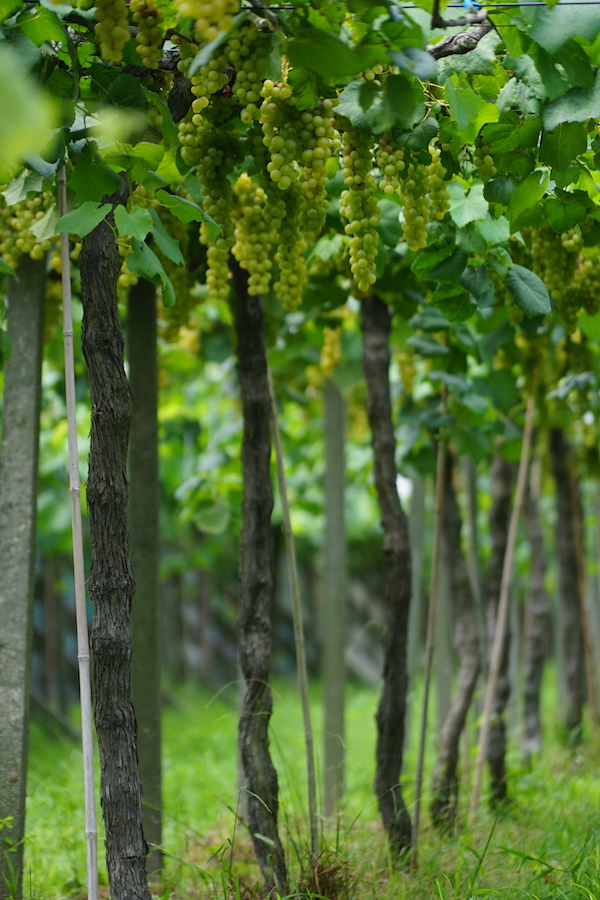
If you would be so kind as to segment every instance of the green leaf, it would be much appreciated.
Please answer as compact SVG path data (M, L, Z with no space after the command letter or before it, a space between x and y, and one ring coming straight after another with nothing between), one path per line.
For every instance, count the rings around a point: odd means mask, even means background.
M147 244L134 238L132 241L132 251L126 258L127 267L133 272L153 283L158 285L163 283L164 270L162 264L154 252L149 248Z
M305 68L316 73L329 82L334 82L349 76L357 74L361 68L360 63L351 47L331 33L317 28L308 27L302 30L299 35L286 41L283 46L283 52L289 59L292 65Z
M464 142L469 144L474 142L483 125L490 122L497 122L499 117L499 110L497 105L485 101L459 76L453 76L445 82L446 97L452 114L457 124Z
M410 319L409 324L412 328L433 332L444 330L450 327L450 323L439 309L433 306L426 306Z
M431 280L441 282L447 281L454 282L458 281L467 263L468 258L466 253L458 248L455 248L450 256L433 266L426 277Z
M5 275L16 275L15 271L10 265L0 258L0 274Z
M51 204L45 213L43 217L30 226L30 230L40 242L47 240L53 236L56 232L55 228L58 220L58 212L55 205Z
M575 9L558 5L551 10L544 7L536 10L534 22L530 32L530 37L552 55L572 38L577 37L594 41L600 31L600 8L594 5L587 6L582 4Z
M392 201L383 199L379 201L380 211L380 222L377 230L386 246L393 249L397 246L402 236L402 227L399 220L400 206Z
M397 67L402 70L409 72L421 80L426 81L433 80L437 73L437 61L431 54L421 48L406 46L401 52L389 51L389 55Z
M66 45L68 39L66 31L60 22L55 12L39 6L35 11L29 12L19 18L17 23L22 32L38 47L47 41L55 41Z
M368 121L366 113L361 103L361 92L365 83L361 81L355 81L348 84L340 94L336 113L347 118L356 130L363 130L368 128Z
M537 145L542 123L540 116L527 116L523 118L514 117L516 121L486 125L482 131L482 137L484 141L492 145L492 153L513 152L536 147ZM515 116L511 112L510 117Z
M176 302L176 295L172 283L164 270L161 277L162 285L162 302L165 307L169 308L174 306Z
M183 255L181 251L179 241L169 235L164 227L156 210L151 206L149 210L153 225L152 230L154 239L159 250L169 259L177 265L184 266L185 262Z
M44 88L49 91L52 95L62 98L72 98L74 94L75 80L72 74L62 69L55 69L44 83Z
M451 235L444 235L443 237L425 247L417 254L416 258L411 267L411 270L420 277L428 277L431 270L443 261L449 258L453 253L455 249L455 242ZM424 327L419 324L412 327Z
M160 190L156 192L156 199L171 210L176 217L186 225L193 221L206 223L209 240L214 240L221 232L221 228L196 204L186 199L170 194L164 190Z
M560 170L564 170L580 155L586 152L587 146L587 127L579 122L560 123L553 132L545 132L540 149L540 161Z
M156 94L146 91L146 97L150 94L152 102L159 110L163 120L162 124L160 128L164 141L167 146L178 140L178 130L173 120L170 109L165 101Z
M541 278L528 269L518 265L514 265L507 274L506 283L517 305L529 317L540 315L548 315L551 311L551 303L547 288Z
M484 186L484 197L490 203L497 203L503 206L507 206L510 200L512 193L518 182L513 176L505 174L497 174L490 179Z
M2 193L8 206L12 206L19 202L26 199L29 193L34 192L38 192L42 190L43 182L42 176L36 172L32 172L27 169L23 169L19 176L18 176L9 183Z
M423 150L426 150L433 139L438 135L439 127L437 120L432 117L428 117L410 130L398 129L393 129L392 134L393 139L399 146L408 148L414 153L418 153Z
M418 354L424 357L444 356L450 352L449 348L432 339L425 338L418 335L414 335L407 340L407 344L413 347Z
M507 242L510 237L510 222L503 216L499 216L498 218L494 218L488 213L484 219L476 223L475 227L485 240L488 247Z
M230 512L229 507L222 503L215 503L204 507L196 511L192 517L192 520L199 531L214 535L222 534L227 529L230 519ZM262 838L266 841L269 839Z
M54 233L57 234L64 232L77 235L82 238L88 234L101 223L106 216L112 209L112 204L106 203L101 206L96 201L88 200L83 203L80 207L62 216L56 223Z
M69 180L69 186L76 192L78 201L80 205L89 200L101 201L104 196L114 193L118 188L121 182L120 178L104 161L97 152L95 142L89 142L77 158L74 170Z
M569 195L561 191L559 196L547 200L544 206L546 217L553 230L560 234L587 220L588 214L587 208Z
M448 191L450 195L450 215L457 226L462 227L470 223L484 218L488 212L488 205L483 193L484 189L483 185L475 185L467 191L466 187L462 182L454 181L448 184Z
M483 263L476 268L469 266L464 269L460 279L462 285L469 293L479 308L487 308L493 306L495 293L493 285L491 284L486 266Z
M300 68L293 68L288 75L288 81L293 90L297 109L302 110L315 107L318 103L318 79L316 73Z
M593 87L589 89L581 88L573 88L555 100L546 104L542 110L542 114L545 128L551 132L562 123L573 122L584 122L588 119L600 117L600 72L599 70Z
M113 105L123 107L143 110L147 110L149 104L142 86L139 79L127 74L120 74L111 84L108 90L107 98Z
M549 176L546 172L540 171L536 171L527 177L521 184L517 186L513 192L507 209L506 214L510 222L513 223L523 211L531 209L545 194L549 180Z
M130 236L140 241L144 240L153 227L153 222L149 210L138 206L133 206L129 214L124 206L120 205L115 210L115 221L118 231L121 236Z
M459 285L447 283L438 285L432 297L432 301L444 314L450 322L460 322L464 321L472 316L476 309L475 305L470 298L469 294Z
M593 316L587 313L582 313L578 318L577 324L585 336L591 341L596 342L600 341L600 313L597 313Z

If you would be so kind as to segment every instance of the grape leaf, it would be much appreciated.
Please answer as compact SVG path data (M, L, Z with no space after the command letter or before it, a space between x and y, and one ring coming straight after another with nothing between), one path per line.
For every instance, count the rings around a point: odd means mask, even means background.
M176 217L186 225L193 221L205 223L208 231L209 240L214 240L221 232L221 227L196 204L183 198L170 194L166 190L161 190L156 192L156 199L160 202L167 206Z
M450 195L450 216L458 227L462 227L470 223L485 218L488 212L488 204L484 196L484 186L476 184L468 192L463 182L453 181L448 184L448 191Z
M112 204L106 203L101 206L95 201L89 200L84 202L81 206L58 219L55 226L54 233L57 234L64 232L77 235L82 238L88 234L101 223L106 216L112 209Z
M169 235L163 225L156 210L152 206L149 211L152 219L152 233L158 249L169 259L177 265L181 266L185 266L185 261L179 245L179 241Z
M43 217L30 226L30 230L40 242L47 240L55 234L55 229L58 218L58 212L56 206L53 204L48 208Z
M88 142L78 158L69 181L69 186L76 192L78 201L81 205L86 201L100 201L104 196L114 193L118 188L121 182L120 178L104 161L99 155L94 142Z
M19 18L17 25L27 37L38 47L47 41L57 41L64 45L67 43L67 34L64 28L60 22L55 12L39 6L35 11L29 12Z
M123 205L118 205L115 211L115 223L121 236L131 236L142 242L153 227L153 223L151 215L147 209L137 206L133 206L129 214Z
M506 278L506 285L513 296L516 304L529 317L540 315L548 315L551 311L551 303L547 288L541 278L525 267L514 265L509 271Z

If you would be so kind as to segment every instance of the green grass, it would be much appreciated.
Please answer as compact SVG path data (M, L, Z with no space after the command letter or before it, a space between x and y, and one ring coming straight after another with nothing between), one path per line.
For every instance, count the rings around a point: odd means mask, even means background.
M544 756L530 772L524 768L517 748L511 746L508 757L512 803L497 822L483 805L471 833L461 829L455 837L442 837L429 828L425 796L419 872L390 869L386 844L373 795L376 691L350 686L347 710L347 798L341 820L324 831L323 844L327 871L350 883L345 895L354 900L391 900L398 897L448 900L455 898L526 898L530 900L600 900L600 857L599 830L600 786L592 753L564 749L552 733L547 734ZM236 820L236 709L233 694L214 696L194 685L175 692L175 702L164 711L164 844L166 859L163 883L152 885L157 896L195 899L228 896L222 882L233 872L246 887L260 883L249 840ZM85 853L81 753L74 745L53 739L34 722L31 731L24 898L60 898L85 894ZM280 830L287 848L292 885L302 883L307 842L305 769L300 707L294 685L279 682L274 686L275 708L271 731L271 747L280 782ZM403 780L407 802L411 808L416 753L414 732L406 755ZM313 687L315 741L319 757L322 734L318 689ZM463 814L468 806L467 787L460 798ZM433 760L434 731L430 732L429 766ZM474 752L468 763L472 775Z

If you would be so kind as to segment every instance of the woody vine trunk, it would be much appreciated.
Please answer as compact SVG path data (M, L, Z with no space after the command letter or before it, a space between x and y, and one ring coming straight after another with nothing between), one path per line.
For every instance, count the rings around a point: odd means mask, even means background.
M487 570L486 589L488 607L489 647L493 647L496 621L502 581L502 575L506 550L512 502L512 466L497 451L492 461L491 478L492 501L489 517L491 549ZM510 694L509 667L510 633L507 621L504 637L496 690L493 702L487 754L488 765L490 772L490 801L493 807L507 798L507 785L505 764L506 732L504 713Z
M411 587L411 559L407 518L401 506L396 485L395 442L392 418L389 381L391 313L379 297L372 295L362 300L363 364L367 390L367 413L372 435L374 462L374 475L384 534L383 552L385 583L385 602L387 617L383 640L384 660L382 693L376 716L377 734L375 789L384 825L388 835L392 856L397 858L411 846L411 822L402 794L399 782L403 756L406 698L408 681L406 648Z
M132 650L130 620L134 583L131 565L127 514L128 490L126 471L129 432L132 415L131 396L124 369L124 343L117 305L117 278L120 265L112 213L84 239L80 260L83 311L82 345L88 368L91 405L91 429L87 496L92 561L89 588L94 613L91 635L93 670L94 714L101 762L101 801L106 830L106 857L112 900L150 900L145 868L147 846L143 836L141 792L136 746L136 722L131 699ZM114 206L126 200L125 185L108 199Z
M573 488L577 486L570 474L571 449L568 441L561 430L555 429L550 432L550 453L552 469L556 486L556 551L558 570L559 596L562 616L565 691L563 717L565 727L575 740L580 740L583 710L586 697L586 685L583 638L579 600L579 589L574 517Z
M524 500L524 518L529 545L531 562L526 611L525 644L524 713L524 729L522 741L522 749L525 756L530 758L532 754L541 752L542 742L542 734L540 712L540 689L546 653L547 633L549 622L549 602L545 587L545 580L547 567L543 533L540 520L537 497L532 485L533 462L530 467Z
M431 813L434 825L452 827L456 817L459 788L459 782L457 773L460 751L460 740L479 674L481 663L477 622L477 609L471 586L467 564L461 543L462 520L454 486L455 461L452 453L448 452L446 457L445 492L442 531L442 549L449 578L449 590L452 615L454 644L459 662L459 670L454 697L440 733L437 758L433 776Z
M246 687L239 725L238 738L246 790L248 821L256 855L264 878L267 893L274 897L277 891L283 893L286 880L285 859L277 828L278 802L278 779L269 751L268 727L272 709L272 695L270 685L271 645L271 609L273 589L271 554L271 517L273 497L270 473L271 438L271 405L264 335L264 313L260 297L248 295L247 276L233 259L231 265L234 284L234 315L237 349L237 364L244 423L242 448L243 492L237 633L240 664Z

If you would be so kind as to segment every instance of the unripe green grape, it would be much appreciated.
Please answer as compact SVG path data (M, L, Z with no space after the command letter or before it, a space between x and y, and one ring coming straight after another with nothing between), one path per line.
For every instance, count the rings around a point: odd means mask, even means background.
M403 149L399 147L392 139L391 132L386 132L379 141L376 150L376 162L380 172L379 189L389 196L399 192L400 182L399 177L399 173L405 170L406 165L404 159L405 154Z
M441 153L440 149L430 144L429 151L432 158L430 165L427 168L429 182L428 187L428 191L431 211L434 217L439 220L443 219L445 214L450 208L450 196L448 191L447 184L444 178L446 171L441 162Z
M101 55L103 60L117 63L122 60L122 51L125 44L131 37L127 29L127 5L125 0L96 0L94 5L96 22L94 32L99 42Z
M137 53L141 56L143 65L149 68L157 69L162 53L162 47L164 39L164 32L162 24L163 17L156 5L156 0L130 0L130 8L133 20L139 29L136 37L137 47Z
M374 195L376 184L371 172L372 162L372 140L368 131L347 130L342 134L342 161L344 165L343 174L346 189L342 193L340 199L340 213L348 221L344 231L350 236L349 247L349 256L350 268L357 291L362 294L367 293L376 280L375 264L378 248L378 234L376 229L380 218L379 206Z
M181 18L192 17L195 22L195 28L199 42L212 41L223 31L230 31L234 23L234 18L239 10L239 3L235 0L175 0Z
M491 154L491 147L487 144L480 144L475 149L473 153L473 162L478 169L479 175L483 181L487 181L492 177L498 173Z
M430 210L428 197L429 177L427 168L420 164L410 162L407 171L407 177L402 181L400 195L403 209L402 226L404 238L408 245L409 249L415 252L425 247L427 243L427 225L429 220Z

